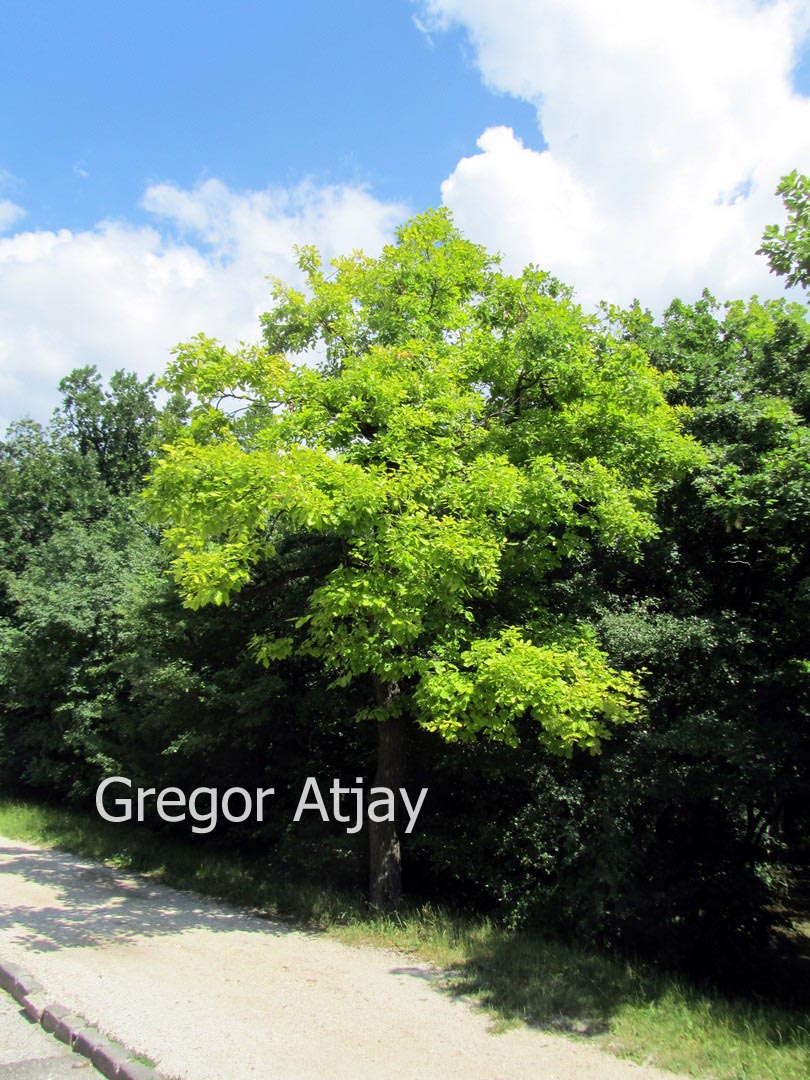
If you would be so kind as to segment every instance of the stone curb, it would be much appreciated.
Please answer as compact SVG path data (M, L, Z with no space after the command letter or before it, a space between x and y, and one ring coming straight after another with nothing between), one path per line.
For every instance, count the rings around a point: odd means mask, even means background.
M68 1009L51 1001L40 983L17 965L0 961L0 990L5 990L21 1005L27 1017L77 1053L89 1059L92 1065L108 1080L163 1080L162 1074L152 1067L132 1059L131 1052L122 1045L109 1039L94 1027Z

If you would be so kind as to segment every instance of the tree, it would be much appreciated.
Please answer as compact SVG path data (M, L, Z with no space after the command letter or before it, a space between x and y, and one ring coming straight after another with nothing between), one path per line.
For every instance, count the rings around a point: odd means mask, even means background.
M83 456L72 441L30 419L24 419L11 424L0 446L0 571L18 571L24 566L33 549L50 535L63 515L69 513L89 521L103 515L109 510L110 494L100 478L94 462Z
M255 655L268 664L297 652L315 657L339 687L360 680L368 686L368 704L357 717L379 726L376 786L400 787L409 724L416 723L450 741L488 737L516 745L518 726L528 718L548 751L568 756L577 745L596 753L613 726L636 719L643 705L636 675L612 668L591 629L553 605L548 583L593 545L633 554L654 532L655 491L697 458L696 447L680 432L679 419L663 398L666 379L652 368L640 347L612 339L582 313L558 281L530 267L519 278L502 274L495 259L461 236L443 210L407 222L377 260L358 254L337 259L327 276L313 248L298 252L309 294L276 282L273 309L262 318L264 343L230 350L202 335L177 348L163 385L193 401L189 426L177 429L154 468L146 495L151 514L164 528L176 578L189 606L226 603L274 553L285 530L324 535L334 541L333 565L311 582L290 633L256 635ZM372 902L391 905L400 897L400 847L396 823L369 823Z
M788 214L788 221L783 231L777 224L766 227L762 243L757 253L766 255L772 272L785 277L788 286L802 285L805 289L810 288L810 176L800 174L795 170L782 178L776 192L782 199Z
M66 513L86 523L106 516L117 498L130 496L141 485L157 433L159 418L165 425L181 419L178 403L170 401L159 414L152 377L141 382L134 374L116 371L106 388L95 367L77 368L59 382L62 401L46 427L28 418L13 422L0 446L0 570L20 571L34 548L48 538Z
M108 725L123 681L115 671L114 655L121 650L125 606L135 607L136 582L149 575L158 582L161 557L155 538L132 512L132 496L145 471L158 417L152 380L141 382L133 375L117 371L106 389L94 367L77 369L61 381L62 404L47 427L26 419L12 425L0 449L0 767L4 778L61 794L89 790L87 765L99 765L103 755L99 726Z
M689 407L686 428L706 449L705 463L659 499L660 531L635 567L597 566L612 590L602 623L604 640L614 665L648 669L648 717L599 760L599 784L588 792L589 813L599 822L627 822L626 840L613 846L614 917L609 936L631 935L633 944L718 969L761 939L778 915L780 876L772 868L800 836L810 788L810 681L808 677L807 630L810 609L810 323L805 306L785 301L737 301L722 305L706 292L694 305L673 301L659 324L637 310L624 315L625 332L639 342L657 366L678 376L668 393L671 404ZM610 842L593 831L579 849L609 853ZM555 886L565 879L555 864Z
M115 494L131 492L139 486L148 467L151 442L156 434L158 415L152 376L141 382L135 374L119 370L110 377L109 388L105 388L100 375L94 365L73 370L58 383L63 401L54 418L54 426L75 444L81 454L93 458L100 475L109 489Z

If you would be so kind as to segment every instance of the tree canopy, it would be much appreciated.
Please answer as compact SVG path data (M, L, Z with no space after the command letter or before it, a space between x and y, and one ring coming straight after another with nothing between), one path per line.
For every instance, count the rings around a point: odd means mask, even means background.
M549 600L549 580L592 547L633 555L655 532L656 492L701 458L665 397L667 381L636 343L615 338L580 311L556 280L530 267L518 277L502 274L496 259L462 237L444 211L413 218L376 260L357 254L337 259L326 274L314 249L299 252L306 292L276 282L273 309L262 318L264 342L232 351L203 335L178 348L164 384L193 401L190 426L179 429L156 463L146 495L151 514L164 528L178 583L189 606L227 602L274 553L279 538L292 529L327 535L336 541L334 566L314 584L289 633L256 635L256 658L269 663L299 652L318 658L338 686L365 679L371 690L361 716L381 724L405 717L451 741L483 733L511 744L517 741L516 724L528 716L547 749L568 755L576 745L596 751L613 726L638 717L642 695L636 673L613 669L592 630Z

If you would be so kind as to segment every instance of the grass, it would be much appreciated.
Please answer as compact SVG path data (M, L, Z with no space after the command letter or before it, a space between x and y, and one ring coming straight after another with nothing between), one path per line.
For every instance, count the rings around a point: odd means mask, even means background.
M348 944L394 948L419 963L430 963L448 972L446 983L449 993L472 995L489 1012L496 1032L518 1024L595 1040L614 1053L692 1076L709 1076L724 1080L804 1080L810 1073L810 1023L804 1014L753 1001L735 1000L701 991L645 965L626 962L579 949L534 934L510 932L485 919L463 918L428 906L385 915L369 913L362 896L310 885L295 885L268 867L268 861L154 835L144 829L109 825L90 815L0 798L0 836L58 847L130 870L155 876L168 884L206 894L317 929Z
M140 1053L133 1053L129 1055L130 1060L156 1070L157 1063L147 1055Z

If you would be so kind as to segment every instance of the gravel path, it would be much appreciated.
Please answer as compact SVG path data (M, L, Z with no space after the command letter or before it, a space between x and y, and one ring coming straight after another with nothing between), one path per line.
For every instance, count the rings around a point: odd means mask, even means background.
M291 1080L537 1080L578 1080L643 1080L673 1076L617 1060L584 1043L523 1028L490 1035L487 1015L439 990L434 973L391 951L353 948L213 902L65 854L0 838L0 958L20 964L45 985L49 995L95 1024L108 1035L156 1061L163 1072L187 1080L240 1080L244 1077Z

